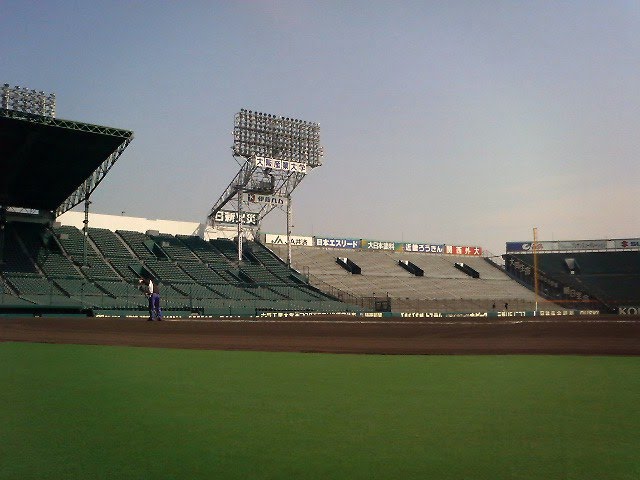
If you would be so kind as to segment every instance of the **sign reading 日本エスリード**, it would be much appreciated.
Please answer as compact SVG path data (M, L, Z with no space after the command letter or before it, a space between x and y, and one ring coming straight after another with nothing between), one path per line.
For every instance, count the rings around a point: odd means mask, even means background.
M315 242L316 246L321 247L341 248L352 249L356 249L360 248L360 239L338 238L332 238L316 237Z

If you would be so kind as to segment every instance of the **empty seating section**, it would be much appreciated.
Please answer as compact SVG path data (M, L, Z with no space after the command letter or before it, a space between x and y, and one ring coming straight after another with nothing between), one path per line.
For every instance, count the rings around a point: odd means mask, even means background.
M182 240L196 255L202 262L206 264L222 277L224 281L231 282L238 282L239 280L236 276L230 273L230 269L234 269L237 264L237 259L233 262L222 254L220 251L213 247L212 243L206 241L198 237L192 236L179 236Z
M292 246L293 267L299 271L308 271L312 285L322 288L329 286L357 297L390 297L392 309L399 311L440 311L444 309L452 311L460 311L471 306L484 310L490 309L495 301L497 309L506 302L510 305L526 305L531 310L535 303L532 293L526 288L510 279L506 274L481 258L430 254L412 254L393 252L349 250ZM347 255L361 267L361 275L352 275L336 263L336 257ZM424 271L424 276L418 277L398 266L398 260L409 260ZM472 278L455 268L455 262L465 262L480 273L480 278ZM286 258L287 246L272 246L272 250L282 258Z
M139 232L122 230L116 230L116 232L124 241L137 257L144 261L146 259L153 259L157 258L153 251L154 242L144 234Z
M183 270L169 260L158 260L147 258L145 262L146 267L150 270L155 278L165 283L192 283L193 281Z
M171 259L182 262L190 262L197 261L197 257L195 255L179 238L165 234L161 234L156 236L151 237L155 242Z
M248 278L250 282L265 284L281 284L285 283L282 279L276 276L272 273L265 267L261 265L245 264L240 267L240 272L244 277Z
M120 281L99 281L95 283L100 289L111 295L115 297L127 297L131 296L142 297L139 291L134 284L132 284Z
M221 297L229 299L254 300L259 297L249 292L250 290L245 289L240 286L231 284L226 284L222 285L214 285L209 287L213 292L218 293Z
M124 258L118 257L115 257L108 259L113 267L126 281L131 282L141 278L144 272L144 268L140 262L132 257Z
M115 299L96 285L86 280L78 279L57 279L53 281L63 292L71 298L82 303L84 306L98 308L118 308L122 303L122 299Z
M206 286L195 283L188 284L184 284L174 285L174 288L180 292L185 296L189 298L202 299L218 299L225 298L223 295L208 288Z
M30 306L35 303L18 297L14 289L4 279L0 277L0 308L15 307L21 307Z
M60 226L52 229L58 239L59 242L67 253L70 256L77 260L83 259L84 253L84 236L82 232L75 227L71 226ZM95 251L91 242L87 241L86 249L87 257L96 256L97 252Z
M237 261L238 257L238 248L235 243L231 240L222 238L210 240L211 244L227 258L231 260Z
M38 262L42 270L47 276L55 278L56 277L74 277L81 278L82 275L76 268L68 258L61 254L56 252L41 250L38 256Z
M252 241L245 242L242 262L237 259L237 243L228 239L204 240L197 236L160 234L151 236L136 231L89 228L85 254L85 239L82 231L75 227L10 222L6 229L0 285L0 295L30 304L43 305L69 305L90 308L96 311L135 311L145 313L147 300L137 287L138 277L150 275L159 282L163 306L166 311L231 314L273 310L344 311L350 308L320 290L341 292L358 297L390 297L393 310L422 311L488 309L494 302L499 310L507 303L513 308L531 308L535 300L530 291L481 258L430 254L409 254L398 252L350 250L293 246L293 269L286 265L287 246L271 246L272 250ZM606 276L600 272L611 271L610 264L606 268L575 255L582 270L579 278L570 274L560 260L545 267L569 282L590 279L597 291L630 298L636 293L613 285L619 277L632 275L624 267L639 260L621 256L615 260L620 264L618 276ZM361 275L352 275L335 263L338 256L346 256L361 267ZM397 264L406 259L425 272L423 277L413 275ZM455 268L455 262L463 262L479 273L479 278L472 278ZM299 272L309 273L312 286Z
M7 275L6 278L7 282L15 289L18 294L23 295L62 295L63 293L54 283L45 278L37 277L33 277L11 276Z
M264 286L256 286L250 289L250 291L252 294L259 298L267 300L275 300L279 301L285 299L290 299L285 295L283 295L268 287Z
M69 259L61 252L51 231L47 230L44 225L22 223L24 224L17 224L17 231L28 252L33 253L33 258L45 275L52 277L82 277L81 273L77 270Z
M45 243L49 239L50 235L47 235L45 226L40 224L26 223L13 223L12 225L15 233L19 238L31 256L34 257L38 254Z
M231 269L236 269L237 259L234 264L210 243L198 237L192 236L178 236L196 255L202 262L206 264L220 276L224 282L236 283L240 281L236 274L231 273Z
M145 315L148 302L136 283L141 276L150 275L156 279L160 288L163 309L167 312L217 314L254 314L261 311L301 310L346 311L346 305L310 287L280 260L263 246L248 241L246 258L239 262L234 242L226 239L207 241L195 236L148 235L128 230L112 231L100 228L88 228L86 242L82 231L75 227L10 222L7 228L3 254L4 260L0 274L0 294L4 305L23 305L91 310L97 313Z
M98 296L104 295L104 292L99 289L95 284L83 279L74 279L60 278L53 281L63 292L70 296L83 296L87 295Z
M114 271L112 267L99 256L91 256L87 262L87 266L82 268L83 273L88 277L95 280L112 280L117 281L121 280L120 276Z
M198 282L206 284L222 284L227 282L227 280L221 276L219 272L213 270L203 263L182 263L180 266L192 279Z
M86 265L83 264L85 252L85 247L84 234L78 228L71 226L60 226L53 229L58 240L68 255L74 260L76 265L81 265L84 274L88 277L95 280L101 279L120 280L120 276L114 271L95 248L89 235L87 236L86 247L86 252L87 260Z
M270 286L269 288L274 291L278 293L284 297L293 300L316 301L328 300L328 298L309 289L302 286Z
M248 247L252 255L271 272L277 277L286 282L293 280L296 281L301 281L297 273L293 271L279 258L272 252L267 249L267 248L256 242L247 242Z
M640 251L620 251L618 252L578 252L546 253L537 255L539 270L545 275L567 287L570 296L575 292L582 292L598 299L608 305L635 305L640 289L640 275L636 274L640 259ZM533 256L529 254L512 254L511 256L530 266L533 266ZM575 266L574 273L571 272L565 260L571 259Z
M27 254L18 241L12 224L8 224L5 231L4 254L2 268L4 272L15 273L27 276L41 276L32 258Z
M236 270L234 273L231 269L215 269L216 272L222 277L225 282L232 283L237 283L241 282L241 281ZM216 268L213 265L212 268Z
M103 256L110 259L116 257L131 258L132 254L122 242L120 238L113 232L107 229L95 228L89 228L88 233L89 237L96 246Z
M230 265L227 259L217 250L213 247L211 243L204 240L199 237L191 236L177 235L189 249L190 248L202 262L213 265L222 265L226 267Z

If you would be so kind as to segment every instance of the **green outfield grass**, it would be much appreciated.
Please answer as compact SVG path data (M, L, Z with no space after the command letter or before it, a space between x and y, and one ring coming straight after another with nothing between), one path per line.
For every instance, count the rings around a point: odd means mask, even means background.
M0 479L186 478L401 479L640 479L640 358L624 357L535 356L380 356L198 351L137 348L0 343Z

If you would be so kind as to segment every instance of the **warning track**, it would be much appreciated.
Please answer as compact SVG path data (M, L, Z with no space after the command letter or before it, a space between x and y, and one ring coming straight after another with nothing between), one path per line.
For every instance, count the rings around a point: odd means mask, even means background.
M421 319L385 320L323 315L319 317L276 319L235 319L207 320L176 319L160 322L148 322L142 319L110 318L0 318L0 341L105 345L198 349L390 354L568 354L591 355L640 355L640 317L548 317L536 319L514 318L468 320Z

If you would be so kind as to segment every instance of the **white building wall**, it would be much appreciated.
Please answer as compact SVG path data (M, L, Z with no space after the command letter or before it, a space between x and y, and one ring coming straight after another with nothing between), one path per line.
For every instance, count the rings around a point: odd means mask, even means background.
M237 227L211 228L202 223L177 221L124 216L89 213L89 228L104 228L112 231L119 230L126 230L144 233L150 230L173 235L196 235L206 239L215 238L234 238L237 234ZM84 212L68 211L58 217L56 221L63 225L73 226L80 229L84 228Z

